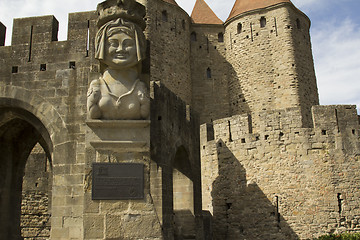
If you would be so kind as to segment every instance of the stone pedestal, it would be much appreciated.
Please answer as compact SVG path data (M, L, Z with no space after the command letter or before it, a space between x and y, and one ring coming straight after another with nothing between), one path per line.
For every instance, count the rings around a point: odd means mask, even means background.
M162 235L160 222L156 213L150 193L150 121L146 120L89 120L87 124L86 144L87 174L85 181L85 189L84 238L87 239L162 239ZM119 194L123 196L114 200L94 200L92 193L93 189L92 184L93 177L103 174L103 172L113 174L117 174L115 180L109 182L110 196L112 187L117 184L116 181L129 186L122 186L117 188L117 190L125 188L124 192L130 190L130 194ZM140 177L138 173L127 172L128 167L139 169L139 166L143 167L143 185L131 181L139 181ZM143 194L136 194L132 197L131 192L132 190L130 185L134 185L137 191L143 191ZM106 189L106 181L101 181L103 185L105 184ZM93 172L95 168L97 172Z

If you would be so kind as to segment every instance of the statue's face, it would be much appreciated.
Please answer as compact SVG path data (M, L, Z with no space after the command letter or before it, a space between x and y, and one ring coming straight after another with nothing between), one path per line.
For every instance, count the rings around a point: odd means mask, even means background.
M104 62L108 67L113 69L126 68L131 67L137 64L138 60L137 59L137 51L135 41L132 37L122 32L118 32L111 35L107 40L105 46L105 51Z

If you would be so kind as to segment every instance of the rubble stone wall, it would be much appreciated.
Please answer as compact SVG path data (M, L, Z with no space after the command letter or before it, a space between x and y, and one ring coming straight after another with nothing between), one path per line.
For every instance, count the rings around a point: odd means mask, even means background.
M69 29L67 41L57 41L58 22L53 16L33 17L14 20L12 45L0 47L1 62L0 79L1 107L11 107L17 109L24 109L41 121L48 132L49 139L45 139L49 147L48 152L52 157L53 182L51 200L51 239L81 239L83 235L83 203L85 167L85 142L86 97L88 85L92 78L91 74L96 75L99 70L97 62L93 59L94 53L92 40L87 45L88 39L94 39L96 31L96 12L85 12L69 14ZM30 192L24 196L24 201L33 204L39 201L45 204L46 200L46 194ZM30 199L34 195L38 200Z
M359 196L359 187L356 183L359 179L359 124L355 106L314 106L312 110L315 128L301 128L301 122L295 118L300 112L299 107L275 111L266 111L261 116L260 131L253 131L247 114L234 116L215 121L213 126L201 125L201 144L203 208L212 212L215 239L221 239L226 236L230 239L237 239L241 237L248 239L306 239L329 233L345 231L359 231L360 212L357 203Z
M150 1L146 4L147 12L147 28L145 32L149 41L150 55L150 70L151 76L150 81L159 82L163 84L170 90L182 99L185 103L190 104L192 96L191 89L190 55L190 27L191 21L187 13L179 7L161 0L156 0L154 1Z
M229 81L229 92L232 114L253 113L274 109L283 109L291 107L301 107L301 115L303 119L304 126L310 126L311 122L310 109L312 105L318 105L318 97L312 57L309 33L310 22L306 16L289 4L280 4L271 7L243 14L225 23L225 43L227 60L232 65L234 72ZM253 114L254 129L257 127L259 119L257 114ZM301 23L301 28L297 28L296 19ZM264 26L261 26L261 19L263 19Z
M192 89L192 105L194 109L200 116L200 122L203 123L230 116L230 109L228 89L228 81L232 71L234 71L230 65L226 60L226 52L224 38L224 29L223 25L215 25L193 24L191 34L193 37L190 39L191 43L191 67Z

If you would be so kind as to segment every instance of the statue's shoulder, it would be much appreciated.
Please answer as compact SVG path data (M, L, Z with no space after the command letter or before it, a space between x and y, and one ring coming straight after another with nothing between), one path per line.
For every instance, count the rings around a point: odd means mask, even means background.
M99 86L100 85L102 81L101 78L97 78L99 79L95 79L91 81L90 86L91 87Z
M147 89L146 85L143 81L139 80L137 82L137 88L142 90L146 90Z

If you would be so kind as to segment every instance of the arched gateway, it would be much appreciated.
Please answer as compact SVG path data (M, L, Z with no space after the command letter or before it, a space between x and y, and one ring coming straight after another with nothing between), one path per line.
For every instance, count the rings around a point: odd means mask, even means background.
M4 93L0 100L0 148L1 152L0 159L0 227L1 237L8 239L22 239L21 228L21 211L23 178L25 173L25 167L28 159L35 145L40 144L45 153L46 157L50 163L49 165L52 169L52 160L54 156L54 146L55 138L61 133L66 140L67 130L53 124L61 119L58 114L53 109L52 105L40 97L30 91L16 87L6 87L1 89ZM30 220L40 213L37 208L32 213L30 210ZM31 104L38 101L43 103L37 105ZM54 161L63 162L58 157ZM37 196L29 196L32 201ZM27 97L31 99L24 99Z

